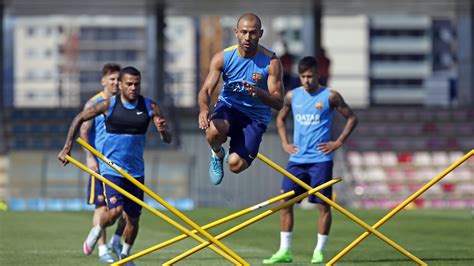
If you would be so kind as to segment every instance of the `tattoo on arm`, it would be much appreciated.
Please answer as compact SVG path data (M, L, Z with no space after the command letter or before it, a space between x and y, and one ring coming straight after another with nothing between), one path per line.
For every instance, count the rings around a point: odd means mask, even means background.
M88 121L84 121L82 125L81 124L80 134L81 138L87 141L88 141L88 138L90 130L92 129L93 121L89 120ZM93 103L89 100L85 105L83 111L88 109L92 107L93 105Z
M80 128L79 136L86 142L90 144L89 136L91 132L91 130L95 130L94 126L94 122L92 119L83 122ZM92 100L89 100L85 105L83 110L86 110L92 107L94 105L93 104ZM83 147L84 152L85 152L87 157L94 157L92 153L87 149Z
M159 132L162 140L167 143L170 143L172 140L172 136L168 129L166 122L166 119L164 118L160 109L156 103L152 102L151 104L153 117L152 117L154 125Z
M108 109L110 101L108 100L104 100L95 104L89 108L76 115L70 125L67 136L66 145L71 146L72 144L73 139L79 129L81 125L84 121L87 121L103 113Z
M151 105L152 113L153 117L162 117L162 115L161 111L159 107L156 103L152 102L151 101Z
M353 111L347 104L339 93L335 91L331 91L330 101L330 105L334 108L340 113L347 119L344 127L343 130L337 139L342 143L346 142L345 141L353 131L357 124L357 118L354 113Z
M347 118L352 115L353 115L353 111L351 109L347 104L339 93L335 91L332 91L330 98L330 102L331 106L337 110L339 112L346 118Z

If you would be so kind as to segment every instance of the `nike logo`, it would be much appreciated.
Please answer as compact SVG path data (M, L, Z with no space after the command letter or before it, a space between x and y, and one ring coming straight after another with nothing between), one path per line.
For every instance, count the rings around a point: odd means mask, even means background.
M140 115L144 112L139 111L137 111L137 115Z
M244 106L249 106L249 107L253 105L251 104L249 104L245 102L242 102Z
M256 158L254 157L253 156L249 154L248 157L253 160L254 159Z

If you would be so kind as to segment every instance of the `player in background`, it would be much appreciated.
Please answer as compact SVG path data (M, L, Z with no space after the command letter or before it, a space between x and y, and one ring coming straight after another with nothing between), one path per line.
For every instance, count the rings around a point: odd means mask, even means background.
M87 101L84 107L84 111L103 99L107 99L119 93L118 81L121 67L117 64L110 63L103 65L102 72L101 85L103 86L102 90ZM105 137L105 129L104 116L97 116L92 120L86 121L81 125L80 136L83 139L96 149L101 152L103 151L103 145ZM93 226L97 225L102 214L106 210L106 206L103 183L92 176L89 177L87 194L88 204L95 205L93 217ZM116 261L110 253L106 244L106 233L104 229L98 241L98 253L100 262L110 263ZM96 158L89 150L85 149L86 157L86 163L88 168L100 174L100 168L105 164ZM124 223L123 219L119 219L116 231L112 239L113 241L118 235L118 240L111 243L112 250L121 249L120 239L124 228Z
M284 99L284 105L277 116L277 127L283 149L290 155L289 161L286 170L294 175L312 187L316 187L332 179L333 159L333 152L342 146L357 124L356 116L338 92L322 86L318 83L319 73L317 61L312 57L305 57L300 60L298 67L299 76L302 86L287 92ZM280 210L280 249L268 259L263 260L263 264L269 264L289 262L293 260L291 249L292 233L294 222L293 205ZM310 263L322 263L324 259L324 252L327 242L332 220L331 207L314 195L308 197L308 202L317 204L319 212L317 243ZM345 126L335 141L331 140L331 132L334 110L338 111L346 120ZM281 192L284 193L295 190L295 195L285 199L286 201L307 191L285 175L283 179ZM285 121L291 110L294 124L293 137L293 143L289 142ZM332 195L332 186L319 192L330 199Z

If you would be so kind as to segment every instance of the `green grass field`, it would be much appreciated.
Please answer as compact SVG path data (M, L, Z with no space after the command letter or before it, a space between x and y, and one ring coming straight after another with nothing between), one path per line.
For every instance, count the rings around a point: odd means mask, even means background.
M85 212L0 212L0 265L104 265L97 262L97 249L92 256L82 255L82 242L90 228L91 213ZM411 210L400 212L380 228L381 232L430 265L474 265L474 220L470 210ZM252 265L262 265L261 261L272 254L279 247L279 236L278 213L226 238L222 241ZM414 263L384 242L374 236L370 236L339 261L341 265L414 265ZM308 265L315 243L317 210L297 210L293 242L294 262L290 265ZM145 211L141 223L141 228L132 253L145 249L177 235L178 230ZM330 259L362 233L363 229L338 212L333 211L333 224L326 257ZM170 246L136 260L137 265L159 265L179 254L183 251L196 245L196 240L187 239L179 243ZM226 261L208 249L204 249L181 262L182 265L231 265ZM228 209L200 209L184 213L198 223L204 224L237 211ZM371 225L388 212L384 210L353 210L355 214ZM209 232L215 235L251 217L256 214L249 214L232 222L217 227ZM108 229L109 236L113 231Z

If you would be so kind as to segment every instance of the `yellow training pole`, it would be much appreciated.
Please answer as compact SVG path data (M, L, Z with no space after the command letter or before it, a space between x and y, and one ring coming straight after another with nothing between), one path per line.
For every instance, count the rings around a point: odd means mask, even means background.
M206 230L234 219L266 206L276 202L287 197L291 196L296 192L291 191L286 193L285 193L275 197L268 200L245 209L210 223L201 227ZM172 238L154 246L132 255L124 259L119 261L122 265L123 264L131 260L133 260L167 246L187 238L189 236L183 233L182 235ZM120 265L116 261L112 266L116 265ZM196 233L197 231L193 229L192 233Z
M86 142L80 138L77 138L77 142L96 156L106 163L115 170L121 174L131 182L141 189L151 197L157 201L170 211L207 238L226 253L243 265L249 265L246 261L226 246L216 239L210 234L178 210L169 204L155 193L142 184L118 166L113 162L107 158Z
M424 186L417 191L411 196L395 208L375 224L371 227L377 229L393 216L396 214L423 193L460 165L464 162L469 158L474 155L474 149L467 153L461 158L446 169L436 177L434 178ZM369 232L365 232L361 235L333 258L326 265L332 265L335 263L367 237L371 234Z
M335 184L341 181L340 177L327 182L304 193L294 198L260 214L216 236L219 240L228 236L268 216L277 212L283 208L287 207L304 198L320 190ZM211 244L210 242L206 242L208 243L203 243L181 254L173 259L166 262L162 265L171 265L189 256Z
M404 255L421 265L427 265L427 264L409 252L381 233L371 227L366 223L359 218L348 211L322 194L316 191L315 195L331 206L345 215L349 218L387 243ZM264 162L279 172L283 174L304 188L308 190L313 189L308 185L295 176L290 173L264 156L258 152L257 157Z
M79 168L83 170L119 192L136 203L145 208L154 214L175 227L186 234L200 242L204 243L206 241L195 234L194 234L181 225L144 202L112 182L104 177L93 171L69 155L65 155L67 160L75 165ZM223 251L213 246L209 247L220 255L237 265L239 262L223 252ZM120 263L116 265L121 265Z

